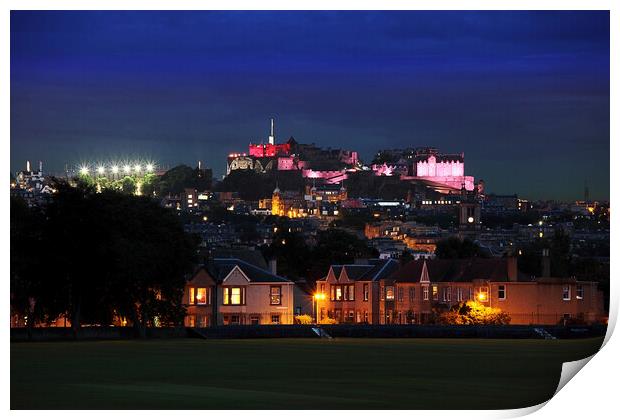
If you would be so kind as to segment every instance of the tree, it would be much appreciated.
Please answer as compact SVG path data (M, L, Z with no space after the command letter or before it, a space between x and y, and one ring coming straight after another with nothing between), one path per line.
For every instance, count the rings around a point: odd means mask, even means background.
M481 303L473 301L466 301L455 305L448 311L440 313L437 319L438 324L451 325L504 325L510 323L510 316L498 308L487 307Z
M442 259L470 258L475 257L479 257L483 255L482 251L478 245L467 238L462 240L455 236L451 237L437 242L435 253L437 258Z
M179 324L185 314L181 302L186 274L190 273L193 266L196 244L193 238L185 233L179 220L174 213L148 198L125 194L107 189L98 195L92 188L78 188L57 180L55 187L58 191L44 210L44 221L36 231L41 238L38 248L45 252L32 253L30 247L20 247L12 257L20 271L12 279L11 291L17 306L24 309L24 297L35 296L37 308L42 308L49 320L64 314L70 317L75 336L79 336L79 329L82 322L107 325L117 316L129 318L139 335L144 336L144 327L152 325ZM23 274L21 259L31 262L41 280L33 284L29 280L37 276ZM15 235L24 230L17 213L14 219Z

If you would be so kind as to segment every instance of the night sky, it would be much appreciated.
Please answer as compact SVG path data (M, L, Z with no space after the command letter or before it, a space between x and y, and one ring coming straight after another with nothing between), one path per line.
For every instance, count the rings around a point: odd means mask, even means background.
M446 152L465 152L465 173L485 180L488 192L515 193L527 198L582 199L586 180L593 199L609 199L609 14L605 12L410 12L11 12L11 171L21 170L26 159L44 162L44 169L62 172L64 165L136 157L149 158L166 165L195 164L199 159L221 177L228 152L245 152L249 142L267 139L270 115L276 117L277 140L284 141L292 135L300 142L357 150L368 161L378 149L433 145Z

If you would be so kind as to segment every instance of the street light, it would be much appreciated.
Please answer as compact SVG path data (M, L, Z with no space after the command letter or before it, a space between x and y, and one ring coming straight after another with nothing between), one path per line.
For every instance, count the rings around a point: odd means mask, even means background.
M318 307L319 301L325 300L326 296L324 293L315 293L313 296L313 300L315 301L316 309L315 313L315 317L314 317L317 324L319 324L319 305ZM313 304L313 312L315 308Z
M88 167L86 166L82 166L79 171L81 175L87 175L89 171Z
M112 172L115 174L117 174L119 170L118 166L117 165L113 165L115 166L112 166Z
M146 166L146 170L149 172L152 172L154 168L155 167L151 164L147 164Z
M102 166L100 166L97 168L97 172L100 174L103 174L105 170L106 169Z

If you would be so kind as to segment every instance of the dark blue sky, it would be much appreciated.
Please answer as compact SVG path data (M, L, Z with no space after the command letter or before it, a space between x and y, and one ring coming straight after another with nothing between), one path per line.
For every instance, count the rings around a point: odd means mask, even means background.
M447 152L465 152L467 173L486 180L487 191L518 194L528 198L582 199L586 179L593 199L609 198L609 14L600 12L177 12L11 12L11 170L19 170L26 160L43 160L48 170L61 171L65 164L128 157L146 157L168 165L202 161L218 175L224 173L227 153L247 150L247 142L267 138L268 118L275 115L278 140L285 140L292 135L299 141L357 150L367 160L380 148L433 145Z

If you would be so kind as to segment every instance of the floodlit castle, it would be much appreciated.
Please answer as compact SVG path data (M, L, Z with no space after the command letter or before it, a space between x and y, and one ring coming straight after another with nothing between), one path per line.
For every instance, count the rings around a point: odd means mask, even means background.
M327 183L338 183L345 179L347 170L354 170L358 163L358 152L339 149L323 149L313 144L300 144L291 136L286 143L276 143L274 118L270 119L270 130L267 142L249 143L248 153L230 153L227 160L227 175L236 170L251 170L262 173L274 170L283 171L300 170L304 178L321 178Z

